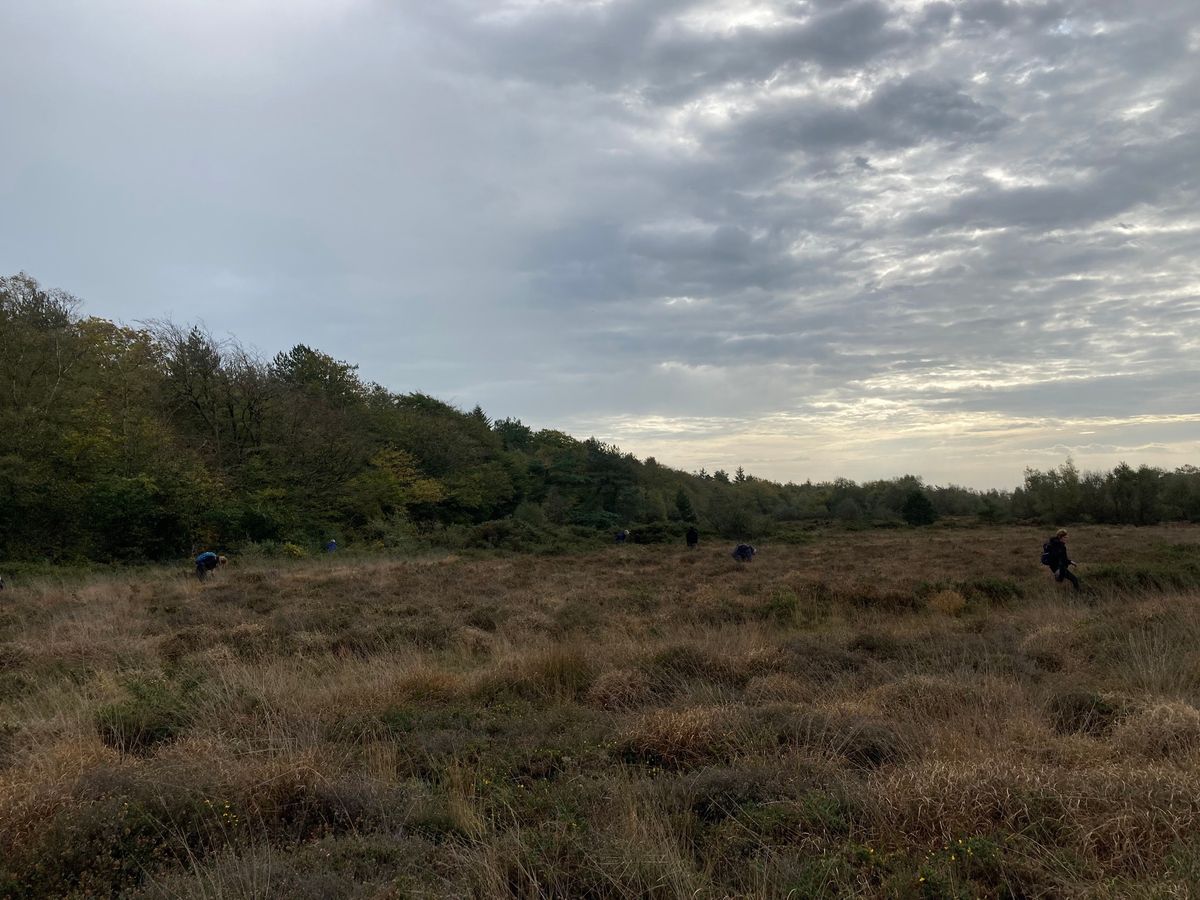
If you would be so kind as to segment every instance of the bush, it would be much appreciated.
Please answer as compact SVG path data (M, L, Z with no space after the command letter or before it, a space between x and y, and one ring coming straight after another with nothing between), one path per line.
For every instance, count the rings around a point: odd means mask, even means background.
M923 491L914 490L906 497L901 510L902 517L907 524L914 526L932 525L939 517L933 504Z
M629 533L629 540L636 544L657 544L682 543L686 529L678 523L666 522L653 522L634 527Z

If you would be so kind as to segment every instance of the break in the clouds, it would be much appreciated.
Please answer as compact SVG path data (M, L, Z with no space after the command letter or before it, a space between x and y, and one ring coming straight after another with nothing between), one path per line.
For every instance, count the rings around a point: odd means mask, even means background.
M300 340L361 364L364 375L398 390L420 389L497 414L596 436L685 468L735 467L782 479L883 476L909 472L979 485L1013 484L1025 465L1110 465L1122 458L1171 466L1200 462L1200 7L1192 0L970 0L955 3L912 0L441 0L437 3L360 0L15 0L0 5L0 271L24 270L86 298L90 312L131 321L168 315L234 334L270 353Z

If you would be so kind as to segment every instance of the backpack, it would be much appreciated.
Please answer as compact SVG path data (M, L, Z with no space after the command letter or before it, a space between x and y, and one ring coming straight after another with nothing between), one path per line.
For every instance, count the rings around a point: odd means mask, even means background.
M1048 541L1043 544L1043 551L1040 558L1041 564L1049 566L1053 565L1053 560L1051 550L1051 543Z

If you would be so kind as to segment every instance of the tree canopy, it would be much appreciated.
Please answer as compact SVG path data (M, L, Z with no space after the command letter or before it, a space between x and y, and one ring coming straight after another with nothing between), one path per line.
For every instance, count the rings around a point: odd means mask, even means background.
M361 380L355 365L301 344L264 361L234 341L219 341L202 328L162 322L135 328L81 315L79 300L21 274L0 279L0 553L13 559L165 559L205 549L275 541L317 545L328 539L386 547L476 528L493 538L515 523L532 530L642 528L642 536L672 534L694 522L706 533L746 539L805 522L924 524L942 515L1144 524L1168 518L1200 520L1200 471L1189 465L1172 472L1123 464L1106 473L1080 473L1071 462L1050 471L1027 470L1023 486L1012 493L926 485L916 475L860 484L847 480L781 484L754 477L743 470L685 473L592 438L579 440L556 430L535 430L512 418L490 418L479 406L466 412L420 392L400 393Z

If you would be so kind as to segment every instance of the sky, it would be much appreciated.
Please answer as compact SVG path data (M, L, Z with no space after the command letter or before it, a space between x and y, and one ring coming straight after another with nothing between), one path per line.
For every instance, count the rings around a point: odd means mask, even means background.
M1107 468L1121 460L1170 467L1200 463L1200 10L1195 0L776 0L3 0L0 12L0 273L24 272L83 298L86 313L131 323L167 317L233 335L268 356L302 342L360 366L360 375L397 391L421 390L462 406L606 441L681 469L736 469L777 480L874 479L914 472L930 482L1011 488L1027 466Z

